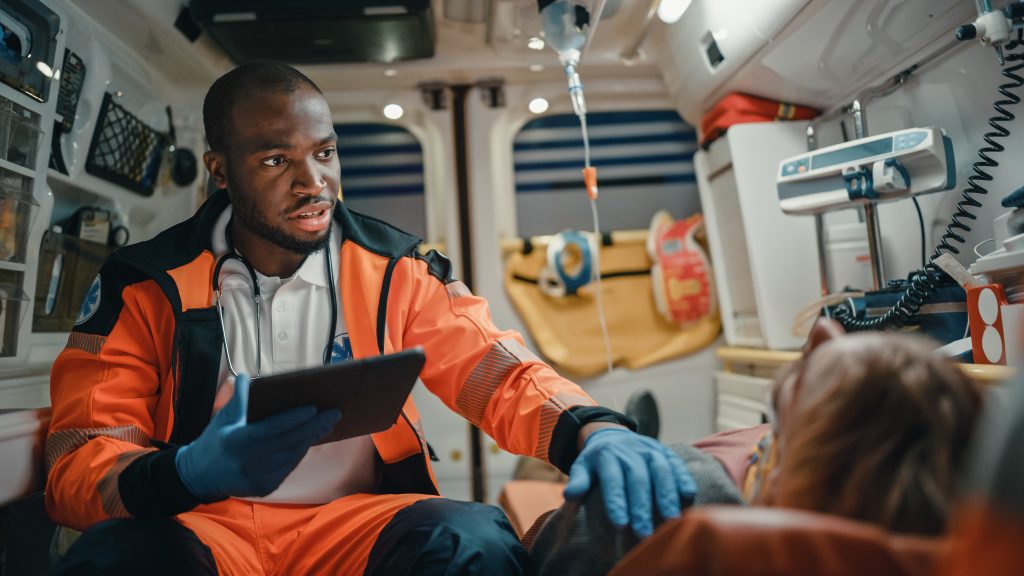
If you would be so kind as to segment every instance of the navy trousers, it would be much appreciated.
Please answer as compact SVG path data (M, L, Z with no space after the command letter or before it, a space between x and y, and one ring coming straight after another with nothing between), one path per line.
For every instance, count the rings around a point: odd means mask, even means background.
M427 499L411 505L396 514L381 532L371 552L365 573L369 576L435 576L518 575L525 572L526 554L503 512L493 506L445 499ZM216 575L217 569L212 554L193 532L171 519L155 518L139 518L106 521L91 528L74 544L53 574L58 575L120 575L124 574L171 575Z

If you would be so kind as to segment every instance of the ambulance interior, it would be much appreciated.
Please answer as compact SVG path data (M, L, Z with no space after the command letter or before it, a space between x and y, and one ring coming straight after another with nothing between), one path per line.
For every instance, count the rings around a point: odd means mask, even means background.
M55 527L42 510L43 448L49 417L49 369L66 343L101 263L117 247L147 239L192 215L212 191L204 166L203 97L211 82L240 62L268 58L293 64L321 87L337 125L343 201L349 208L388 220L447 255L457 276L488 302L496 325L521 332L529 348L605 406L629 414L663 443L691 443L712 434L768 422L770 383L779 369L798 359L812 323L824 309L877 329L906 324L935 337L972 377L994 389L1012 379L1024 318L1016 286L1024 255L1009 196L1021 186L1024 130L1018 127L1024 2L976 0L557 0L393 0L254 2L203 0L5 0L0 3L0 499L0 574L46 574ZM413 392L436 460L432 466L443 496L500 503L521 532L561 499L558 474L504 451L418 385ZM926 286L946 273L958 280L951 290ZM963 290L956 284L991 287L985 295ZM584 166L596 168L596 181L585 182Z

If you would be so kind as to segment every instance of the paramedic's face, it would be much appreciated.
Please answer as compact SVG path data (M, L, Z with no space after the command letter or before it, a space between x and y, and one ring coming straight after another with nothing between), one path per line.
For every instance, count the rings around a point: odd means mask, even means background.
M236 103L233 111L225 163L226 181L236 217L242 225L280 247L305 255L325 246L339 189L340 169L336 149L336 138L329 108L321 94L305 87L292 92L258 92Z

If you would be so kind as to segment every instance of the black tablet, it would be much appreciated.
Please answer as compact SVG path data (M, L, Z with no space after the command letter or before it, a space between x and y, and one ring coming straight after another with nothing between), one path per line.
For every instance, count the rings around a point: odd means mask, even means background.
M247 417L249 422L254 422L288 409L305 405L315 405L319 410L336 409L342 413L341 419L332 431L317 443L321 444L382 431L394 425L426 359L421 349L410 349L401 352L307 369L276 374L253 380L250 386Z

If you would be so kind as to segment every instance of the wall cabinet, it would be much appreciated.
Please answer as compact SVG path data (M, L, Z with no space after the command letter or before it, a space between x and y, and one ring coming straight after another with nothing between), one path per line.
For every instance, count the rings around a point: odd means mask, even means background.
M1 4L0 9L11 26L0 56L0 369L12 367L24 362L28 354L32 304L35 291L40 240L49 222L53 201L46 179L48 159L48 142L54 122L60 63L59 55L63 54L65 37L61 24L64 20L58 9L34 0Z

